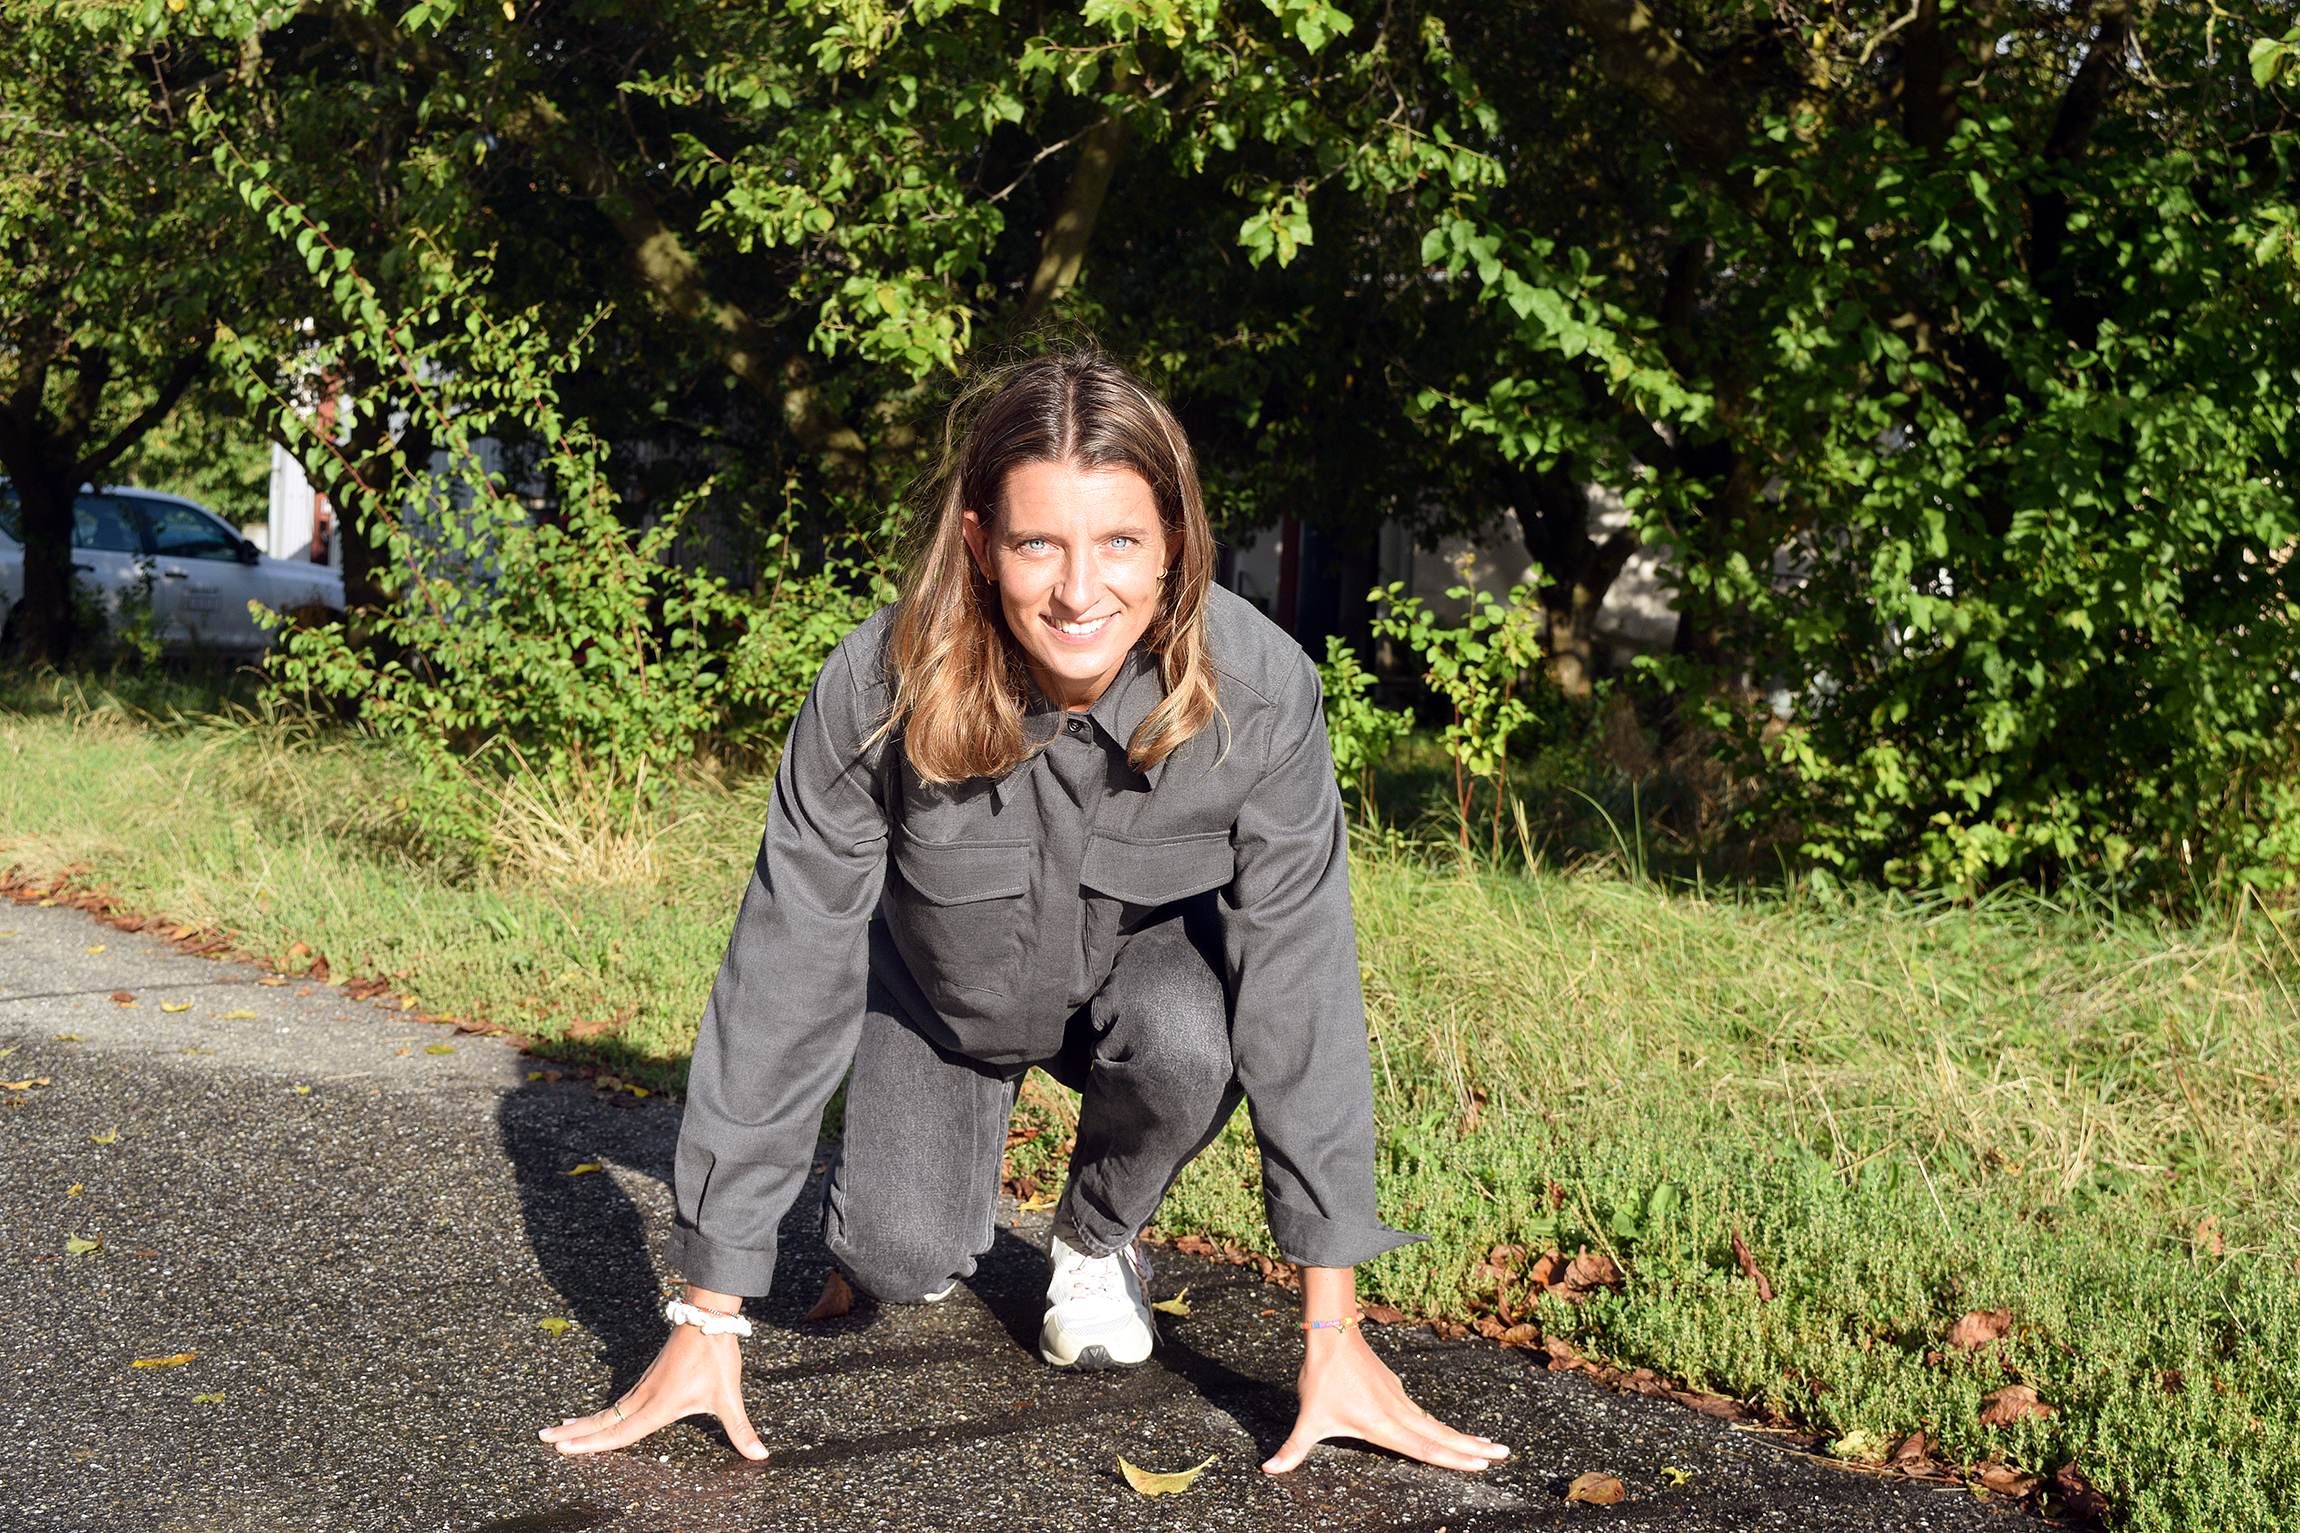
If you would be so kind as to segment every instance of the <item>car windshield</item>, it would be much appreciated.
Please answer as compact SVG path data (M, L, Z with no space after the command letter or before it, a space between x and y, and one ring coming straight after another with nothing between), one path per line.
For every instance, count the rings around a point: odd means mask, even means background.
M240 558L240 539L212 517L194 507L139 497L136 501L150 534L153 554L164 557L231 562Z

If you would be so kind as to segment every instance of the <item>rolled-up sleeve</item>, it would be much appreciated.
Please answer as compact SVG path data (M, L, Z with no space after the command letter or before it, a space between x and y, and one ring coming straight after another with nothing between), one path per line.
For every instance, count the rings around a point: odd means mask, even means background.
M1285 1259L1304 1265L1348 1267L1420 1238L1388 1228L1378 1217L1375 1195L1376 1130L1364 1010L1350 902L1345 811L1333 775L1316 674L1306 656L1269 713L1268 768L1243 800L1234 828L1235 876L1220 901L1233 1013L1232 1054L1261 1150L1266 1214L1274 1241Z
M719 1292L755 1297L768 1293L776 1259L777 1227L807 1179L823 1108L852 1060L867 1001L869 924L884 878L888 838L884 804L876 789L878 748L863 749L878 722L881 691L867 681L869 634L859 633L834 653L799 712L779 766L761 850L705 1010L696 1044L676 1162L677 1219L666 1258L688 1281Z

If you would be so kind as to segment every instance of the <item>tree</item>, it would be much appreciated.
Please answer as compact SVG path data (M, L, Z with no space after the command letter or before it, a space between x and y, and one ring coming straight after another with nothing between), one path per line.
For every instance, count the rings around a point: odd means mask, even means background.
M26 654L60 663L81 638L73 600L72 507L80 483L103 480L201 376L220 313L235 303L249 280L249 243L229 192L198 164L181 126L190 93L228 80L245 62L234 48L197 41L142 47L82 7L41 3L12 7L0 19L0 43L13 63L0 82L0 253L9 280L0 296L0 462L21 509L26 590L13 618L14 638Z
M2289 489L2300 345L2292 277L2291 113L2241 68L2249 44L2285 30L2285 12L1990 5L1846 6L1825 16L1728 5L1663 13L1636 0L1568 0L1586 89L1638 104L1661 151L1641 161L1659 185L1627 241L1575 243L1558 222L1513 228L1498 203L1449 211L1432 235L1431 256L1518 317L1518 344L1543 362L1460 395L1455 418L1540 471L1594 448L1638 508L1643 537L1669 544L1686 595L1678 685L1711 690L1711 717L1776 768L1810 854L1827 864L1951 887L2089 869L2165 880L2198 855L2233 873L2281 882L2294 872L2291 549L2300 527ZM1786 735L1741 702L1768 685L1795 705ZM1567 361L1579 389L1543 387Z

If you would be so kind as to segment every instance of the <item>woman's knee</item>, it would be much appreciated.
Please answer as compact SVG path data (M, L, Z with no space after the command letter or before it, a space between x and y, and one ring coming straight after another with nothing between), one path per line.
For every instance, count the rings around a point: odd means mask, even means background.
M831 1254L859 1290L884 1303L922 1303L947 1291L953 1280L971 1275L976 1266L974 1243L955 1230L914 1218L876 1216L857 1210L841 1210L825 1221L824 1240Z
M1213 1102L1229 1087L1234 1075L1227 998L1222 984L1192 952L1188 961L1137 974L1111 1009L1110 1025L1097 1052L1096 1067L1120 1066L1146 1088L1172 1101Z

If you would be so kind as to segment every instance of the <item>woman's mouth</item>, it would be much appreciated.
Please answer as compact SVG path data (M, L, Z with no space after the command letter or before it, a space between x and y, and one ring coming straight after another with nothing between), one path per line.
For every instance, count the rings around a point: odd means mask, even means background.
M1049 617L1044 619L1047 625L1066 638L1073 640L1089 639L1099 634L1109 623L1116 614L1111 614L1097 619L1075 622L1060 620Z

